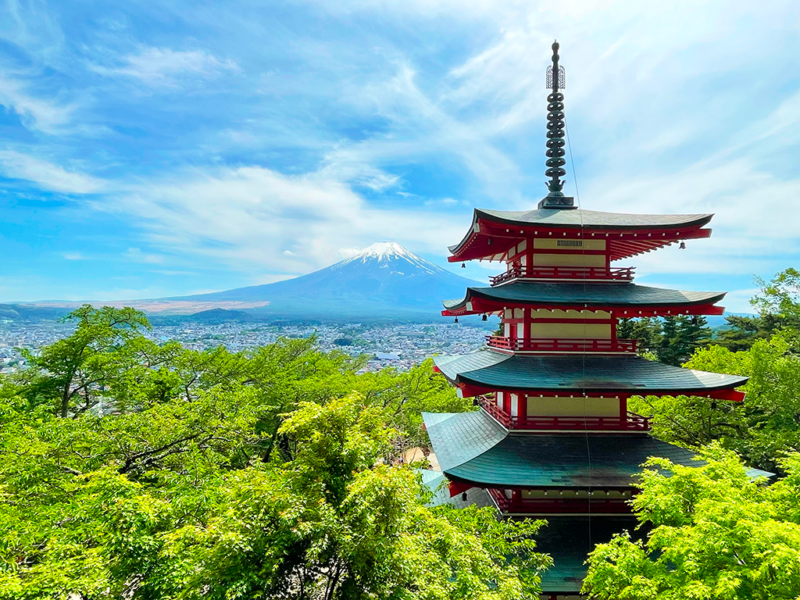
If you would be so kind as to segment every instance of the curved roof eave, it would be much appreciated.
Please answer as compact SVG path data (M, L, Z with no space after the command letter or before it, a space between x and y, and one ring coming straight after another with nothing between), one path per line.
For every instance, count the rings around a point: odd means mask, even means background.
M704 292L684 291L629 284L590 284L514 282L503 286L480 288L468 287L464 298L442 301L444 308L449 311L462 309L475 298L498 303L506 302L513 304L529 306L540 305L588 308L593 306L648 307L657 307L711 305L721 301L725 296L726 292Z
M476 231L476 225L480 219L506 225L523 226L545 226L557 228L575 229L588 227L593 229L630 230L657 228L675 229L682 228L699 228L710 222L714 215L713 213L662 215L602 212L579 209L566 211L554 209L536 209L529 211L496 211L476 208L473 212L471 227L460 242L447 248L454 255L461 251L473 236L479 235Z
M436 365L446 378L458 385L463 384L494 390L549 392L560 395L574 392L605 393L619 393L631 395L705 395L711 392L733 389L747 383L748 377L707 372L666 365L634 356L574 355L511 355L489 351L481 351L466 355L434 359Z

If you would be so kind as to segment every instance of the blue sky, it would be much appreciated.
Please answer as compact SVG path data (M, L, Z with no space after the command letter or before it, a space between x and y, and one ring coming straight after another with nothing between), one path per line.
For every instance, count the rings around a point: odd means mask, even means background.
M731 292L725 304L732 311L747 311L755 274L764 277L797 263L800 246L800 6L795 2L590 2L473 1L437 0L302 2L201 2L197 1L121 2L7 0L0 13L0 301L155 298L271 282L316 270L375 242L392 240L448 269L446 248L464 235L474 207L516 210L532 208L544 194L545 72L553 39L558 37L567 74L566 113L576 169L568 164L568 192L575 194L575 171L583 208L635 212L715 213L712 238L632 259L642 283ZM497 263L455 271L480 280L498 271Z

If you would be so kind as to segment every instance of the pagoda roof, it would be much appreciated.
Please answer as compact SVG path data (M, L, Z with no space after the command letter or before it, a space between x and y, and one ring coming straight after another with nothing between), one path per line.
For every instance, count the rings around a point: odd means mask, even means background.
M525 211L499 211L475 208L470 229L459 243L449 247L452 262L482 258L489 258L503 253L525 236L541 236L566 233L587 238L600 237L609 239L612 260L617 260L653 250L680 240L708 237L711 231L703 228L714 217L711 213L666 215L615 213L579 209L570 210L544 208Z
M436 366L446 378L463 390L466 397L498 390L547 393L553 395L596 393L634 395L693 395L725 398L733 388L746 384L748 377L720 374L672 366L631 355L597 355L589 353L577 355L534 355L508 354L491 350L483 350L471 354L434 358Z
M475 221L479 218L512 225L545 225L568 228L588 228L601 230L612 229L639 229L693 227L699 227L709 223L714 213L661 215L605 212L581 209L569 210L548 209L544 208L525 211L501 211L482 209L474 209Z
M712 306L726 296L725 292L705 292L683 291L638 285L631 283L549 283L517 281L494 287L468 287L464 299L443 301L445 316L490 312L519 305L534 308L573 308L602 310L631 309L631 316L642 316L654 314L668 314L667 309L684 314L721 314L723 308Z
M638 527L638 522L635 516L622 516L579 517L571 516L547 516L547 524L540 529L536 536L536 551L548 554L553 558L553 566L540 575L542 594L579 595L588 567L585 563L589 554L594 548L596 544L609 542L615 534L628 531L634 539L645 538L646 531Z
M642 470L641 465L650 457L661 457L683 466L701 466L692 451L661 441L646 434L587 434L583 433L545 434L529 434L508 432L483 410L464 413L448 413L446 418L431 419L431 413L422 414L434 450L443 472L450 479L490 488L606 489L628 487ZM750 477L772 475L751 468Z

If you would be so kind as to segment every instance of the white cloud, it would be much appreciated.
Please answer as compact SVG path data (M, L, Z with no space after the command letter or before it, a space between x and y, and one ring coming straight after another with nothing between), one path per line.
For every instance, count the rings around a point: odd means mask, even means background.
M63 104L38 98L30 93L26 84L17 79L13 79L0 73L0 104L17 114L25 127L29 129L41 131L48 134L57 134L63 132L72 119L73 113L77 109L77 104Z
M86 256L79 252L68 252L63 254L63 258L66 260L75 261L83 260L87 260Z
M0 169L7 178L31 181L41 188L47 190L71 194L92 194L103 190L105 183L101 180L85 174L66 170L60 166L25 154L10 150L0 150Z
M191 75L203 78L214 76L225 70L238 70L237 64L231 60L221 60L202 50L178 51L167 48L150 47L143 49L140 53L129 55L123 58L119 66L111 67L96 65L92 65L92 69L103 75L118 75L131 77L151 86L175 86L178 80Z
M242 167L237 169L221 169L211 173L192 172L181 179L141 185L110 202L92 203L97 209L120 211L133 216L146 231L151 244L175 252L189 253L222 261L241 271L265 271L299 274L329 265L350 245L367 246L379 239L388 239L399 242L413 251L441 254L446 250L442 239L460 239L464 224L456 223L442 214L411 209L381 209L371 206L346 183L323 176L322 172L299 176L289 176L261 167Z

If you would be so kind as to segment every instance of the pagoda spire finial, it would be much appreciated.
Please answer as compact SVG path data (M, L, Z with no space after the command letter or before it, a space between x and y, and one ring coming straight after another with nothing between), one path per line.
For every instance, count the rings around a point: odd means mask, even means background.
M564 196L562 191L565 181L561 179L566 175L564 158L565 150L564 129L565 125L564 104L564 95L559 90L565 88L565 72L564 67L559 65L559 43L555 40L552 46L552 65L547 68L547 87L551 92L547 98L548 104L547 127L546 176L551 178L546 184L550 193L539 203L539 208L575 208L573 198Z

